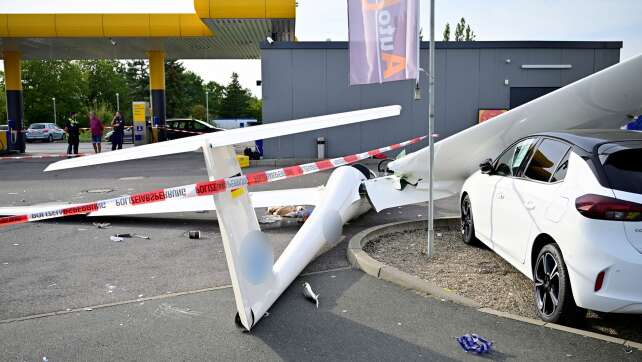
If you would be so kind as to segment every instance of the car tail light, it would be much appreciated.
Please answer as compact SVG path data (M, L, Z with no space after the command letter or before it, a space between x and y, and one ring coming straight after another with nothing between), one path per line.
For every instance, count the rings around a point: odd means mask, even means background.
M600 290L602 288L604 280L605 275L605 271L601 271L597 276L595 282L594 291L596 292Z
M575 204L579 213L588 218L606 220L629 221L642 221L642 204L632 202L594 194L586 194L576 199Z

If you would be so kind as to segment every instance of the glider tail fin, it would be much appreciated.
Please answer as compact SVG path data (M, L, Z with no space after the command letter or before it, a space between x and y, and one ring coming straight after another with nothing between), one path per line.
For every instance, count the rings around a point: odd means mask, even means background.
M248 330L258 321L254 311L268 309L264 306L260 305L273 286L275 280L272 270L274 259L272 248L267 236L261 232L256 215L249 197L246 185L235 187L213 196L223 243L240 320L243 326ZM232 146L213 147L207 142L203 147L206 167L210 181L232 176L242 173Z

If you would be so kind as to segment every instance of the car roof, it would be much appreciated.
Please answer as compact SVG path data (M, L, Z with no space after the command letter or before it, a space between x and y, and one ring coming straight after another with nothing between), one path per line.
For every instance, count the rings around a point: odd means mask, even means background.
M546 136L561 139L570 143L588 152L593 152L596 146L606 143L628 141L642 141L642 132L638 132L625 130L605 129L583 129L581 130L553 131L535 134L532 136Z

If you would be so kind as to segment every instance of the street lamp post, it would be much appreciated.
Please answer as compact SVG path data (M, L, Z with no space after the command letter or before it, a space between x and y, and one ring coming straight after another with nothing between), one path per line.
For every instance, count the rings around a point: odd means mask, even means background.
M434 141L433 137L434 131L434 120L435 116L434 111L434 100L435 60L434 56L435 54L434 28L435 18L435 0L430 0L430 33L429 56L429 98L428 102L429 110L429 129L428 133L429 143L429 180L429 209L428 232L428 236L426 252L427 256L430 257L434 254L434 204L433 191L434 175L433 171L434 159Z
M56 98L54 97L52 97L53 107L53 111L54 123L57 127L57 123L56 106Z
M114 94L116 95L117 107L117 111L121 110L120 109L119 104L119 93Z
M209 92L207 89L205 92L206 98L205 96L206 110L206 122L209 123Z

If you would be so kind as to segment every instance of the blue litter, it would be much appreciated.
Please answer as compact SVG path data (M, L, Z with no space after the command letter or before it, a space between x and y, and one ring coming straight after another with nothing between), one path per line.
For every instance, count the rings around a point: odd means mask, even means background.
M489 341L482 337L475 334L467 334L457 338L457 340L461 347L467 352L472 352L480 354L488 353L491 349L493 343Z

